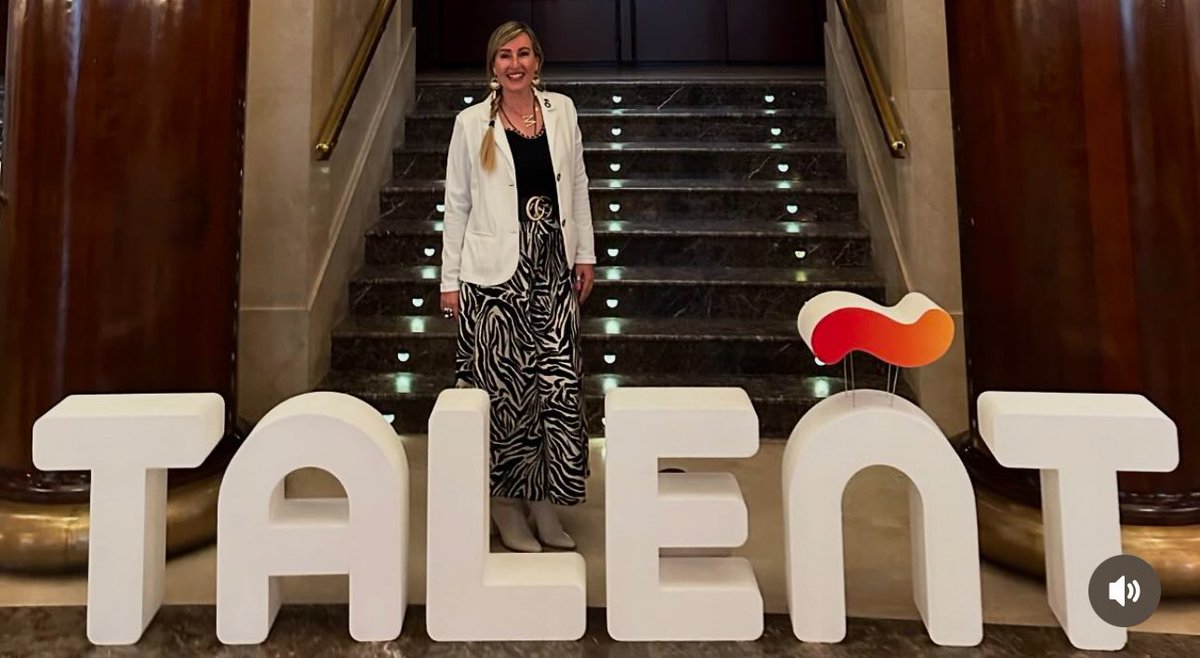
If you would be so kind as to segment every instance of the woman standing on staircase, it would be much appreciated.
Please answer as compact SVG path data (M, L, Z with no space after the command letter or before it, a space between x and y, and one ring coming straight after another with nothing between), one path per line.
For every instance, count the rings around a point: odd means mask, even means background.
M588 446L579 345L579 313L593 285L594 243L581 134L573 101L564 95L540 91L543 54L536 36L527 25L510 21L494 30L488 45L489 98L462 111L456 119L447 162L440 307L446 317L457 319L456 384L486 390L490 396L491 512L504 544L514 551L537 552L545 546L570 550L576 543L562 528L555 506L582 503L588 471ZM536 530L536 538L527 520L527 510Z

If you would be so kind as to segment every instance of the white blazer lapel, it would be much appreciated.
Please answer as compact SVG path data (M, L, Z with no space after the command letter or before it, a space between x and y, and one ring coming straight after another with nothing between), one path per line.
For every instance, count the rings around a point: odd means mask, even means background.
M515 178L515 166L512 152L507 137L502 119L497 115L492 132L492 137L503 156L511 175ZM486 132L488 122L491 121L490 112L484 115L484 129ZM490 98L488 105L490 109Z
M560 171L559 167L561 155L556 147L559 143L558 127L559 111L558 104L552 101L546 96L538 94L535 90L535 100L540 104L552 162L553 169L557 176Z

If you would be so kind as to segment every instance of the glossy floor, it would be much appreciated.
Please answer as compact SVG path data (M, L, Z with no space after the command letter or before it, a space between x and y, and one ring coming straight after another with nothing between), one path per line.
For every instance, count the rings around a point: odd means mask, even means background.
M435 643L427 638L423 608L410 608L401 638L387 643L355 643L346 632L348 621L345 607L327 606L285 607L265 644L248 647L223 647L214 635L215 616L213 607L190 606L165 608L136 647L92 648L83 636L84 615L83 608L0 608L0 656L47 658L87 656L147 656L181 658L204 656L289 657L350 657L479 656L483 657L530 656L562 658L707 657L818 656L825 658L872 656L1051 656L1080 656L1057 629L1025 626L987 626L983 643L975 649L938 648L928 641L920 622L852 619L848 624L846 641L838 645L804 644L794 639L787 616L767 616L763 638L753 643L617 643L607 636L603 610L590 610L587 635L577 642ZM1125 650L1110 655L1163 656L1200 656L1200 636L1132 633Z

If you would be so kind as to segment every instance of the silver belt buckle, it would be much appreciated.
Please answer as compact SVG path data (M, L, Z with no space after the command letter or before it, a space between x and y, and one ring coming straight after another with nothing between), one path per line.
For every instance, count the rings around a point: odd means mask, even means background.
M541 195L530 197L525 204L525 213L527 218L532 221L544 221L551 218L554 210L552 201L549 196Z

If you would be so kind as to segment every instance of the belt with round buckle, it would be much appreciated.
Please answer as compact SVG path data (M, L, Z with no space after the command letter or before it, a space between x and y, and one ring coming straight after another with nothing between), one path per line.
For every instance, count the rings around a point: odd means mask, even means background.
M550 197L542 195L530 197L526 202L524 208L526 217L532 221L544 221L552 218L554 214L554 205Z

